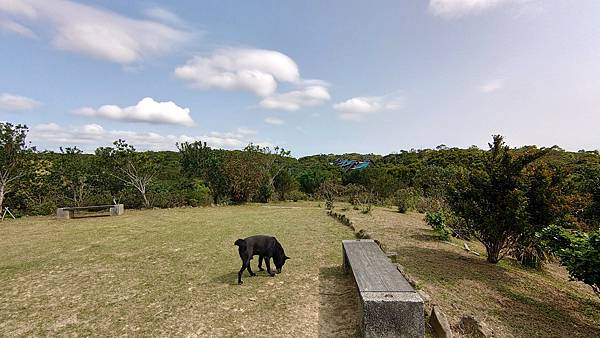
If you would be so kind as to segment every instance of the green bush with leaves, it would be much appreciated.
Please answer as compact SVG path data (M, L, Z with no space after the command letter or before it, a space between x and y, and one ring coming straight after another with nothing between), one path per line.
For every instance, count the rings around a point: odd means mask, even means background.
M411 210L415 209L417 202L419 198L419 192L414 188L410 187L408 188L399 189L395 195L395 203L400 213L405 213Z
M309 196L305 193L301 191L295 190L288 193L287 198L295 202L299 201L300 200L308 200L309 198Z
M585 233L577 231L568 230L558 226L552 225L541 231L538 236L552 253L560 259L562 265L566 267L570 275L573 279L581 281L591 286L595 293L600 297L600 229L594 232L589 233Z
M438 237L443 240L448 241L450 238L451 231L446 227L446 219L445 214L439 211L437 212L428 212L425 217L427 223L431 226Z
M210 190L204 183L202 180L195 180L192 189L188 194L188 202L190 206L206 206L211 204L212 200L212 194Z

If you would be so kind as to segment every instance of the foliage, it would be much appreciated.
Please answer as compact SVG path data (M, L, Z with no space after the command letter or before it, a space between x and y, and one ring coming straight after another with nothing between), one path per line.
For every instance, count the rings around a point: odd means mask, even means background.
M325 200L327 210L332 210L334 207L334 203L336 199L343 195L346 189L343 185L331 182L324 182L319 189L319 196Z
M286 194L292 191L297 189L299 185L297 181L290 174L289 170L281 170L275 177L273 182L274 188L278 195L279 200L286 201Z
M450 237L450 230L446 226L446 219L445 214L439 211L437 212L429 212L425 215L425 219L427 223L431 226L438 237L443 240L448 241Z
M197 141L192 143L185 142L181 144L176 144L180 153L180 163L182 172L187 176L193 178L198 178L204 181L210 190L213 198L213 203L217 204L229 194L229 178L226 174L224 164L226 155L225 151L212 149L204 143Z
M308 169L301 172L297 178L301 191L309 194L313 194L317 193L321 185L325 182L331 180L332 176L329 172L323 170L313 169Z
M405 213L415 208L419 195L418 191L412 187L404 188L398 190L395 195L395 203L400 213Z
M296 202L300 200L308 200L308 198L309 198L307 194L301 191L295 190L293 191L292 191L288 194L288 198L293 201Z
M588 234L577 231L568 230L555 225L552 225L541 231L538 236L549 249L554 254L559 257L561 262L567 269L572 278L583 282L591 286L597 295L600 297L600 230L595 231Z
M140 193L146 208L152 207L147 194L150 185L153 181L159 169L160 163L156 161L156 157L152 157L149 152L136 152L134 146L127 144L125 140L120 139L113 142L114 148L110 147L97 149L97 153L108 165L110 175L128 185L133 187Z
M4 201L6 194L11 193L15 188L15 183L27 174L27 161L28 157L35 149L29 147L26 141L28 130L26 126L20 124L16 125L6 122L0 122L0 211L4 211Z
M491 263L496 263L507 253L511 250L527 230L529 216L527 210L528 201L524 170L527 166L544 155L548 151L533 149L517 154L509 149L500 135L495 135L484 160L484 169L471 171L463 181L451 195L451 205L453 210L466 221L465 226L486 248L487 254L487 260Z
M203 181L199 180L195 180L193 184L192 188L188 195L189 201L190 206L203 206L210 205L211 201L212 201L210 189L205 185Z

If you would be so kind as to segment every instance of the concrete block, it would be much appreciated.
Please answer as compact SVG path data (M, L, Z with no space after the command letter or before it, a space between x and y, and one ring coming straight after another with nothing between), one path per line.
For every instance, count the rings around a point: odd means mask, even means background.
M65 208L58 208L57 211L57 218L64 219L70 219L74 217L74 211L72 210L68 210Z
M423 317L424 310L423 305L423 301L416 292L361 292L362 309L361 318L361 330L364 337L423 337L425 329Z
M113 216L119 216L124 214L125 209L123 204L118 204L110 208L110 215Z

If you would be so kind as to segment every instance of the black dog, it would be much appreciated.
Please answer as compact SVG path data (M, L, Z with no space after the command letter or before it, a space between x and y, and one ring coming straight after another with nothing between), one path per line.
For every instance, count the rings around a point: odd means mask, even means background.
M270 260L272 257L278 274L281 270L287 259L291 259L286 256L283 248L275 237L261 235L257 235L242 239L236 240L234 244L239 247L239 254L242 261L242 266L238 274L238 284L242 284L241 276L246 268L251 276L257 275L251 270L250 263L254 255L259 255L259 271L263 271L262 264L264 258L267 270L267 271L273 278L276 274L271 271Z

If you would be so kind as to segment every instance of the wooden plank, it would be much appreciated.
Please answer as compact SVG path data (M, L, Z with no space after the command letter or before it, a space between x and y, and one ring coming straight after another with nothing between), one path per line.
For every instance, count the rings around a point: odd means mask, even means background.
M378 245L373 241L343 241L344 250L360 292L415 292L412 287L385 255Z

